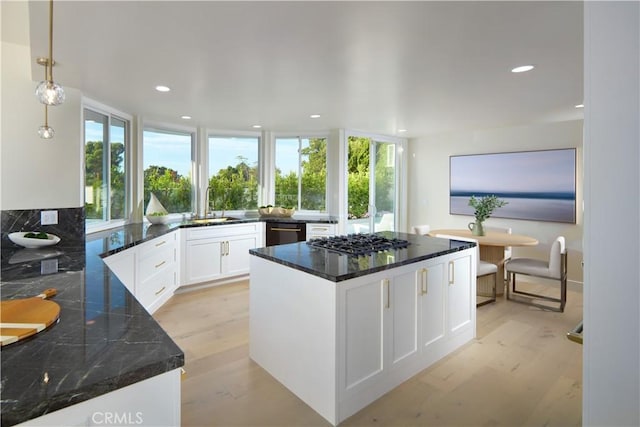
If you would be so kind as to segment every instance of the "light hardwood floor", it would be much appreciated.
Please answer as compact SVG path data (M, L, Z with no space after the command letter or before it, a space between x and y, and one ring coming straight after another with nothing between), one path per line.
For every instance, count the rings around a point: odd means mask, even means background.
M564 335L582 319L582 293L569 291L565 313L550 312L498 298L498 302L477 308L477 339L417 375L343 422L341 426L572 426L581 424L582 374L582 346L568 340ZM249 282L241 282L176 295L153 316L185 352L185 373L182 383L182 426L327 426L331 425L248 358L248 314Z

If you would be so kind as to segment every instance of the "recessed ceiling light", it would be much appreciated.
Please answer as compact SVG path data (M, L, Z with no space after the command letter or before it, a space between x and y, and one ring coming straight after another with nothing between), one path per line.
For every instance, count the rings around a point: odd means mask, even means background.
M160 92L169 92L171 89L169 87L161 85L159 85L155 87L156 90Z
M519 73L529 71L533 69L535 67L532 65L523 65L525 66L520 66L512 69L511 72L515 73Z
M407 132L407 129L398 129L398 132L401 133Z
M251 126L256 129L260 129L262 126L258 124L253 125Z
M579 105L575 105L575 108L584 108L584 105L582 104L577 104Z
M193 118L192 117L188 115L182 115L181 118L185 120L189 120Z
M319 114L312 114L311 113L310 118L314 119L319 118L322 116Z

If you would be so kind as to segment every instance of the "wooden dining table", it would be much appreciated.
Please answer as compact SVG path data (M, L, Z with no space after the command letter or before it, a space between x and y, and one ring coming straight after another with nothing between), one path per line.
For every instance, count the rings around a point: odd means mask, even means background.
M538 240L532 237L525 235L493 231L486 231L484 236L479 236L473 235L471 231L467 229L438 229L429 231L428 235L434 237L438 234L476 239L479 244L480 259L498 265L497 278L504 278L504 269L505 259L504 255L505 247L524 246L534 246L538 244ZM488 295L492 293L493 279L489 276L478 278L477 285L477 290L480 295ZM497 287L497 295L502 295L505 287L498 282Z

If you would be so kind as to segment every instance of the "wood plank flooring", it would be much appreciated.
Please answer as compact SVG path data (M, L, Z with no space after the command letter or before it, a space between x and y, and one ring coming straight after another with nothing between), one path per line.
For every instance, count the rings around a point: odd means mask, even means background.
M550 312L498 298L498 302L477 308L477 339L417 375L343 422L342 426L576 426L581 425L582 373L582 346L568 340L564 335L582 319L582 293L569 290L565 313ZM248 313L249 281L240 282L176 295L153 316L185 352L185 373L182 383L182 426L327 426L331 425L248 358Z

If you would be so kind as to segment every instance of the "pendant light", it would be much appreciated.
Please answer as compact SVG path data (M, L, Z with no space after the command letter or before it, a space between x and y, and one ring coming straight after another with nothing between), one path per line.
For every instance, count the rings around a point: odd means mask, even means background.
M39 127L38 131L38 135L43 139L52 139L55 133L54 129L49 126L48 123L48 105L45 105L45 121L44 125Z
M44 80L39 83L36 89L35 94L37 98L42 104L49 105L58 105L63 103L65 99L64 88L53 81L52 69L55 64L53 57L53 0L49 0L49 53L48 58L38 58L37 63L44 66L46 71Z

